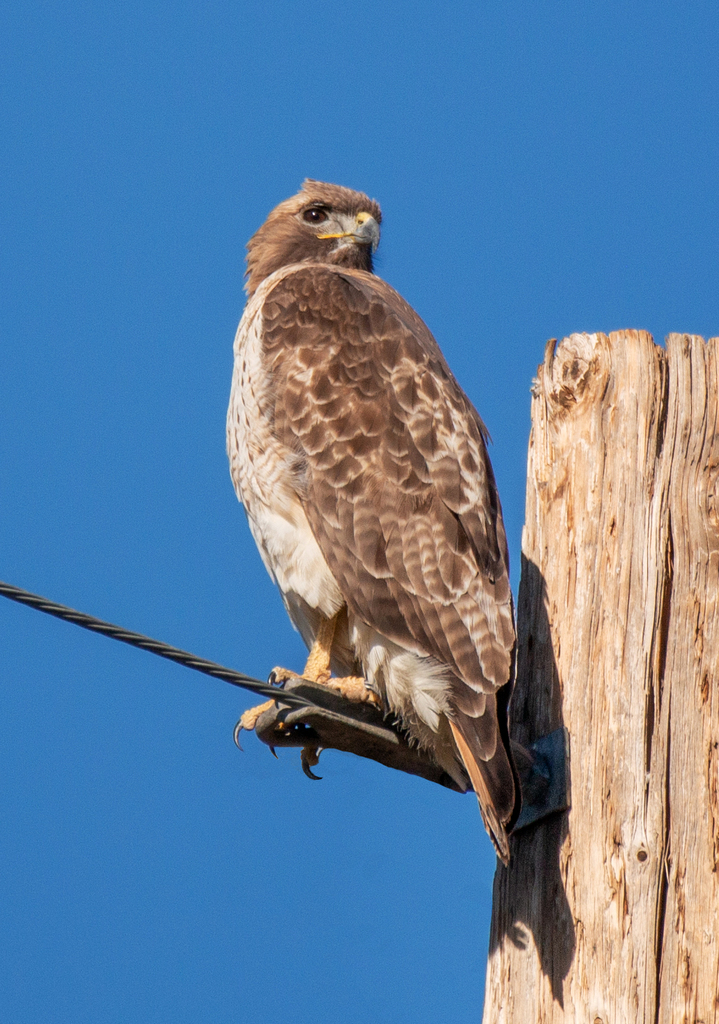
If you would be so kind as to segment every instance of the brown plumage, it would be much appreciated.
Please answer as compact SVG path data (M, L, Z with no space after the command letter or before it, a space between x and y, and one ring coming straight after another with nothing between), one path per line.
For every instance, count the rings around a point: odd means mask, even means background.
M502 859L508 859L507 834L519 811L519 792L507 736L507 712L515 637L505 534L482 421L452 375L427 325L389 285L372 274L372 251L379 239L380 209L368 196L333 185L306 180L300 193L276 207L248 244L248 305L237 333L232 397L228 417L228 448L233 479L266 566L280 587L290 615L310 647L322 622L338 615L331 667L349 675L361 675L417 741L465 788L471 779L488 830Z

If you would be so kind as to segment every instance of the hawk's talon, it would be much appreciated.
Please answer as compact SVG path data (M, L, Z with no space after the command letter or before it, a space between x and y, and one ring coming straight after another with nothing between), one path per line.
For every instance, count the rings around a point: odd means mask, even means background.
M244 751L239 741L240 732L244 729L241 718L236 724L233 731L233 739L235 744L240 751Z
M316 781L321 781L322 777L316 775L312 772L311 768L319 763L319 756L322 749L314 746L308 745L301 750L301 763L304 774L309 778Z
M276 666L271 671L268 676L268 683L273 686L276 686L281 689L287 681L292 680L303 678L296 673L282 667Z
M238 738L242 730L254 731L258 720L263 713L275 707L276 703L273 699L246 710L242 715L236 724L233 733L234 741L239 750L243 750Z

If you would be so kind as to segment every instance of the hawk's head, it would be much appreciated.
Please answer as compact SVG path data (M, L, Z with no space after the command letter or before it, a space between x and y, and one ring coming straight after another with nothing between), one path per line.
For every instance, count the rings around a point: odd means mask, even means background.
M285 266L295 263L330 263L372 272L372 256L379 243L381 212L379 205L364 194L336 185L305 179L300 192L278 205L248 243L247 272L247 290L250 295L268 275Z

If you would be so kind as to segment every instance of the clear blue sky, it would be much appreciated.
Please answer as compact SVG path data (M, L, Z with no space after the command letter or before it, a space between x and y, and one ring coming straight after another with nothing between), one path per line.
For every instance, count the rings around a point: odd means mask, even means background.
M547 338L575 331L627 328L718 334L719 7L712 2L380 3L134 0L121 4L24 2L5 6L0 25L3 120L1 166L0 577L264 678L274 663L301 668L304 652L262 567L229 481L223 446L233 334L242 309L243 245L271 208L310 176L365 190L381 202L385 214L378 270L420 311L491 430L517 587L531 381ZM242 755L232 746L232 727L252 696L0 600L0 963L0 1019L11 1024L110 1022L299 1024L479 1022L495 861L473 801L347 755L324 754L320 784L302 776L297 751L273 757L251 736Z

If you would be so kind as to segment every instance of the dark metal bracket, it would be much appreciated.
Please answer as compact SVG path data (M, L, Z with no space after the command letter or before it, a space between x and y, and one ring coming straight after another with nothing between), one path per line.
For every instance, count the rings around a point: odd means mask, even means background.
M323 749L336 749L374 760L388 767L421 777L458 792L460 787L428 754L409 742L389 718L385 718L375 706L349 701L326 687L301 678L288 680L277 692L277 704L259 717L255 730L258 738L270 748L314 746ZM513 743L521 783L523 806L515 831L533 824L550 814L569 808L568 732L561 728L536 741L527 749ZM293 707L282 701L282 694L288 692L313 702L311 706Z
M522 794L522 810L513 831L516 832L536 823L551 814L567 810L571 807L570 792L570 759L569 734L567 728L561 727L531 743L529 748L524 748L513 741L512 745L519 774Z
M277 705L261 715L256 724L255 731L259 739L271 748L315 746L322 749L336 749L368 758L395 769L419 776L456 791L461 791L456 782L423 751L409 744L407 740L374 705L350 701L322 685L299 678L287 681L277 692ZM313 706L291 707L281 701L283 692L293 693L313 702Z

